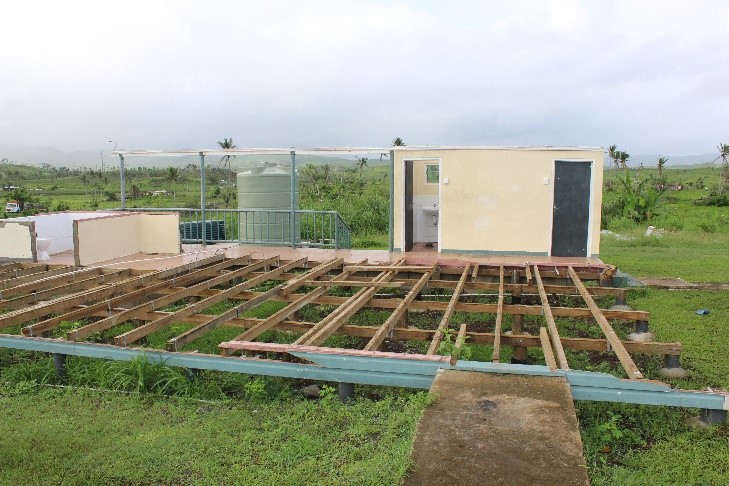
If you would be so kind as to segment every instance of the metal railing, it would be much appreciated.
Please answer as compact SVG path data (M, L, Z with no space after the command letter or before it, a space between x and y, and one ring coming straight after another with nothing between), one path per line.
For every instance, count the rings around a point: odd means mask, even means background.
M179 208L127 208L128 211L147 212L178 213L180 220L180 232L183 243L201 243L205 228L205 241L209 243L223 242L302 247L342 249L351 249L351 229L337 211L296 210L294 224L291 225L291 210L257 209L206 209L204 226L201 209ZM295 237L293 242L291 237L292 232Z

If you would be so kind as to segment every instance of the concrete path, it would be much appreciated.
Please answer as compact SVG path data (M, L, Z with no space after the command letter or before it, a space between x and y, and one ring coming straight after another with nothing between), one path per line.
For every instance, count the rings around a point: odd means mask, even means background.
M437 396L436 400L425 412L418 425L412 452L413 466L403 483L408 486L435 485L582 485L589 484L580 435L569 385L561 378L452 371L440 371L430 390Z

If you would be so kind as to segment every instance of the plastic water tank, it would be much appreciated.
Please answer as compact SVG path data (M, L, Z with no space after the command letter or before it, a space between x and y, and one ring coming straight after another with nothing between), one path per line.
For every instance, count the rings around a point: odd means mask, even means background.
M237 174L238 208L244 210L261 210L259 211L245 211L240 213L240 240L245 242L278 243L290 243L290 213L284 212L291 209L291 175L290 168L280 167L276 165L269 165L250 169ZM298 233L298 222L294 233ZM298 189L296 196L298 198Z

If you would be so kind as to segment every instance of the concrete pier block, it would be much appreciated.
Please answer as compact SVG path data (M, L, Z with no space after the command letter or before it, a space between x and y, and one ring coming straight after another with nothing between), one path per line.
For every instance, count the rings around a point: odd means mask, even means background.
M63 379L67 378L67 372L66 361L67 355L63 354L53 353L53 362L56 373L58 378Z
M648 325L648 321L636 321L634 333L629 334L628 340L636 342L650 342L655 341L655 336L649 332Z
M671 379L681 379L686 377L688 372L680 366L680 357L677 355L664 355L664 367L659 371L659 375L664 378Z
M352 401L354 398L354 384L350 383L340 382L337 388L338 393L338 397L342 402L346 403Z

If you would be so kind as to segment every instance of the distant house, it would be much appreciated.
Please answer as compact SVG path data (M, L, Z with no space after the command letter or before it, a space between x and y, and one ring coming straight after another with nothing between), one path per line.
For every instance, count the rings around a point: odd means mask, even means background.
M396 147L394 151L393 224L393 251L407 251L432 247L443 253L509 254L554 256L595 256L599 254L604 149L598 148L570 147L517 148L513 147L456 147L440 148Z

